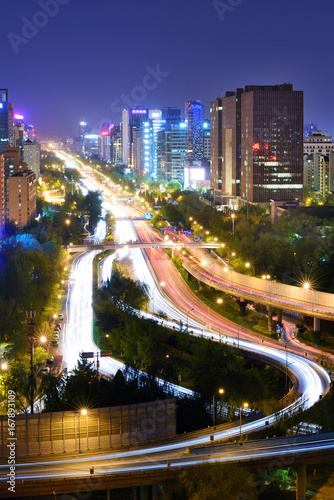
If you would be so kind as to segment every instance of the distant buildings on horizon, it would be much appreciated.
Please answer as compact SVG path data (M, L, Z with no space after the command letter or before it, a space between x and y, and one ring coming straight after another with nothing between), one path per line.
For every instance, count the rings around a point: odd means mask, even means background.
M36 215L36 182L39 178L40 174L40 145L37 141L36 131L32 125L25 125L22 115L14 114L14 105L8 101L8 89L0 89L0 231L6 222L13 222L18 228L22 228L34 219Z
M22 182L28 181L32 190L31 176L21 173L30 171L38 181L40 173L40 149L49 149L51 141L56 148L66 147L77 153L123 167L125 171L148 175L152 180L179 181L185 189L194 189L200 186L213 189L214 205L225 205L236 208L249 203L264 205L272 201L302 201L305 195L313 193L324 198L334 191L334 144L331 136L319 130L316 123L303 124L303 91L294 90L290 83L270 86L247 86L231 91L226 91L210 104L210 120L204 119L203 106L200 100L186 101L183 114L179 108L170 107L151 109L139 106L123 110L121 123L117 125L106 122L102 124L98 133L94 133L87 122L83 120L78 124L78 136L74 138L60 138L54 143L53 138L45 138L39 141L34 126L25 124L22 116L14 113L13 104L8 102L8 89L0 89L0 224L12 220L21 228L35 216L34 209L22 206ZM9 180L14 174L20 181Z

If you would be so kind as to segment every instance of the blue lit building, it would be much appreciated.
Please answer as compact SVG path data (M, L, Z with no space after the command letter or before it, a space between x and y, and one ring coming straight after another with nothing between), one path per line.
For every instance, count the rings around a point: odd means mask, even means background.
M178 180L183 186L184 182L184 171L187 149L186 150L187 127L187 123L181 121L178 121L167 124L165 134L165 150L164 173L164 179L168 182L172 180Z
M185 119L188 123L187 134L187 148L186 165L191 166L194 161L203 160L203 107L201 101L196 101L190 101L186 102L185 107Z
M8 89L0 89L0 152L4 152L5 148L9 143L10 130L9 129L9 121L8 98Z
M149 110L149 120L143 123L143 161L144 171L148 174L151 179L156 180L161 177L161 164L164 160L165 148L165 139L164 135L166 123L166 120L162 119L162 114L161 110Z

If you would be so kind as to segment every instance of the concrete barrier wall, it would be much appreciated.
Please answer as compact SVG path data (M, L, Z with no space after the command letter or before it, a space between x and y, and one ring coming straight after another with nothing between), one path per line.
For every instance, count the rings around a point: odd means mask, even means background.
M206 264L201 267L197 267L183 261L183 266L188 273L199 280L215 288L220 289L237 297L241 297L256 302L278 307L285 310L292 310L299 313L326 319L334 320L334 294L316 291L311 289L279 283L242 274L218 264L216 260L209 256L205 258ZM216 277L224 283L219 284L214 281Z
M15 442L15 456L35 455L115 448L147 442L172 436L176 434L176 399L170 399L134 405L101 408L88 410L87 414L83 415L78 411L72 411L18 415L15 419L15 440L11 434L11 430L8 426L8 417L1 415L0 420L0 452L3 457L9 456L9 450L8 443Z

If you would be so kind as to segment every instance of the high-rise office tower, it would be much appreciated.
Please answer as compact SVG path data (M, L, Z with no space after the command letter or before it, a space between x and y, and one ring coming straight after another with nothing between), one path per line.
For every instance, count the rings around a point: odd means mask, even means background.
M8 93L8 89L0 89L0 152L4 151L6 146L9 145L9 137L10 135L9 126Z
M211 154L211 131L210 120L203 120L203 158L206 160L210 160Z
M28 169L34 172L37 180L39 179L40 173L40 144L33 142L28 139L23 145L24 157L24 162L28 165Z
M200 101L190 101L185 103L185 119L187 123L187 153L186 162L187 166L191 166L194 161L203 160L203 107Z
M100 131L100 135L98 139L98 158L104 161L109 162L111 161L111 130L112 126L111 124L106 122L102 126Z
M122 161L125 166L129 166L130 165L131 157L131 151L130 132L129 115L129 111L128 109L124 109L122 113L121 131L122 145Z
M25 125L23 121L23 116L21 115L15 114L14 117L14 135L13 146L11 147L19 147L20 149L20 157L21 161L24 161L24 152L23 147L25 140Z
M187 123L180 121L170 122L166 124L165 137L165 149L164 172L164 179L168 182L172 180L178 180L183 186L184 180L184 174L185 162L187 150L186 146L187 128Z
M124 109L122 113L122 125L121 123L122 139L123 163L130 168L134 168L134 157L138 158L138 152L134 151L134 146L135 148L137 144L138 134L136 136L135 132L143 129L143 123L148 120L149 113L147 108L139 107L135 107L128 109ZM136 139L134 142L134 136Z
M215 100L211 104L211 184L215 191L215 197L220 203L241 204L249 202L266 204L272 200L281 200L302 199L303 195L303 91L294 91L291 83L272 86L246 86L233 92L224 92L223 97Z
M4 227L5 221L5 187L4 166L4 158L2 153L0 153L0 238L2 238L2 232Z
M110 132L111 148L111 162L115 165L122 164L122 145L121 132L121 128L120 126L112 125Z
M156 180L161 177L161 163L163 160L165 149L165 144L164 133L166 121L162 119L162 110L149 110L149 120L143 123L143 140L144 162L143 160L144 170L150 177L152 179Z
M83 121L82 120L79 124L79 138L83 141L85 136L91 132L91 128L88 126L87 122Z

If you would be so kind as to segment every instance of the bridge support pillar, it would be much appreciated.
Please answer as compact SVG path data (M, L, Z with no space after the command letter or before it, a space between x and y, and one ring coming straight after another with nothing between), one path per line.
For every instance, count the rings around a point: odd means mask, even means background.
M320 329L320 318L314 317L313 320L313 330L315 331L319 331Z
M277 313L277 321L279 325L282 325L282 310L278 310Z
M161 485L152 485L152 500L161 500L163 497L163 491Z
M198 289L199 291L202 290L202 284L200 280L198 280Z
M268 331L271 331L272 327L272 310L271 306L267 306L268 316Z
M240 313L241 316L245 316L246 314L246 309L247 301L246 303L245 299L241 298L238 301L239 305Z
M296 496L296 500L305 500L306 496L306 465L307 464L303 463L297 466L297 483Z
M150 500L150 493L151 487L147 485L144 485L140 487L140 500Z

